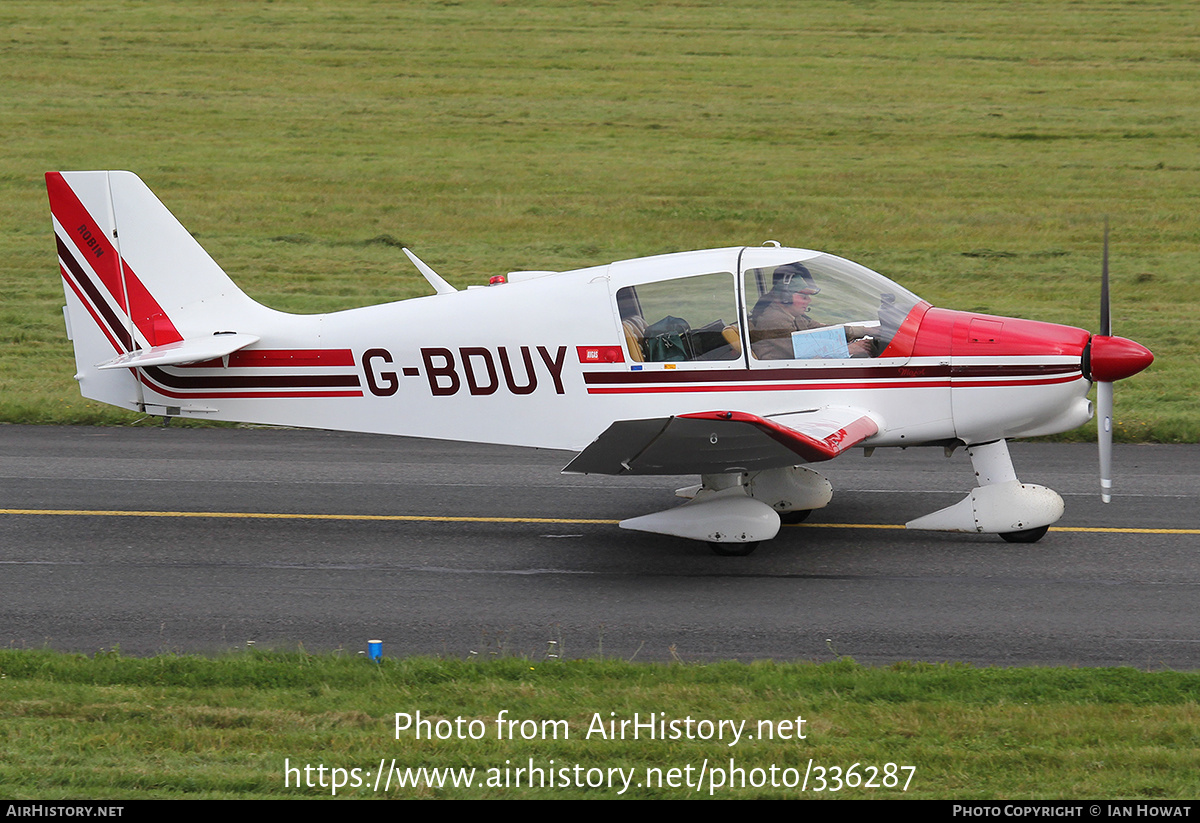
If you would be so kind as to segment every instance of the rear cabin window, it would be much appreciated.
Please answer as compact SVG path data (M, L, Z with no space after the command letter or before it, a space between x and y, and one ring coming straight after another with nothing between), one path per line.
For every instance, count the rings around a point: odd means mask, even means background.
M741 356L734 277L732 273L723 272L624 287L617 291L617 301L629 356L635 362L677 362L733 360Z

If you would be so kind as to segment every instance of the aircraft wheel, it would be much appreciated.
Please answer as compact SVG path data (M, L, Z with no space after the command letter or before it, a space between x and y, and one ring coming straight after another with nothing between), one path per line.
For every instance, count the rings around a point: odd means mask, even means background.
M807 520L813 510L810 509L806 510L796 510L780 513L780 517L781 523L790 525L793 524L798 524Z
M759 541L754 542L738 543L731 543L709 542L708 545L713 552L720 556L746 556L752 553L759 545Z
M1033 543L1038 541L1048 532L1049 525L1030 529L1000 534L1001 538L1007 542L1012 543Z

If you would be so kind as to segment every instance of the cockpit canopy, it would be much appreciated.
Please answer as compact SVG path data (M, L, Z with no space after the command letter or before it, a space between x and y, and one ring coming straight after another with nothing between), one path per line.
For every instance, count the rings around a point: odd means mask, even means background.
M917 296L870 269L834 255L814 251L773 247L744 248L737 256L741 283L741 294L733 271L703 271L676 277L646 276L642 282L617 288L616 299L630 358L638 362L741 360L748 340L752 360L823 359L856 356L878 356L883 353L912 309L923 302ZM793 308L792 292L808 296ZM852 341L866 338L866 342L854 347ZM732 256L721 262L733 263Z

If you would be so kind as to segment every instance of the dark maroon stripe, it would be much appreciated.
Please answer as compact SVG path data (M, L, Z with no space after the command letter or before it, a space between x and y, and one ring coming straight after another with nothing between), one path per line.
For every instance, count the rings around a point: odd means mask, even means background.
M70 271L76 282L86 293L96 309L103 317L107 323L110 330L123 346L125 352L132 351L133 347L129 333L118 317L101 294L95 284L75 258L71 250L56 233L56 240L59 257Z
M1081 366L1077 364L1036 365L1022 364L1013 365L975 365L953 366L950 374L955 377L1007 377L1036 376L1058 374L1064 374L1081 371Z
M586 385L629 384L768 382L831 380L868 380L872 381L956 377L1005 377L1038 376L1079 372L1081 366L1074 364L1058 364L974 365L952 366L940 365L925 365L877 367L841 367L806 369L785 368L781 369L729 370L696 369L617 372L584 372L584 378Z
M358 375L237 376L233 375L207 376L177 375L168 373L159 367L148 367L143 370L153 379L165 386L178 389L241 389L264 388L361 387Z
M323 391L306 390L302 391L274 391L218 392L183 393L171 391L153 383L143 374L139 374L139 380L151 390L162 396L180 399L214 398L306 398L355 397L363 397L362 391L345 390Z

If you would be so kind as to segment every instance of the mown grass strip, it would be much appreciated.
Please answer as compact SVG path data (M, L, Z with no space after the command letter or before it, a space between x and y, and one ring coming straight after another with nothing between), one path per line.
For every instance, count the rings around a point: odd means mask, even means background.
M899 663L885 668L862 667L850 659L793 663L641 664L609 659L572 660L559 656L456 659L385 659L376 665L357 655L266 652L245 648L215 659L169 655L136 660L111 649L91 657L40 651L0 650L0 794L8 798L288 798L332 796L330 785L286 785L284 766L308 766L372 771L372 779L340 789L338 798L618 797L615 786L424 786L375 790L373 776L381 761L402 768L475 768L482 777L521 766L634 770L640 779L655 770L680 769L677 785L631 785L622 797L798 797L799 790L782 786L688 787L682 770L739 765L747 770L802 769L809 759L825 768L895 764L916 768L908 792L861 786L807 793L807 797L1005 799L1129 798L1134 799L1194 798L1200 791L1195 751L1200 747L1200 673L1099 669L1001 669L948 664ZM740 742L691 734L672 739L621 736L619 723L634 716L664 720L723 720L746 723ZM418 739L411 730L396 733L396 712L415 718L417 712L444 735ZM483 733L477 738L447 731L460 719ZM497 732L503 720L516 722L502 739Z

